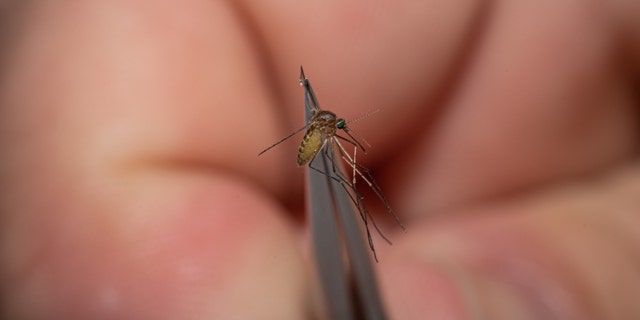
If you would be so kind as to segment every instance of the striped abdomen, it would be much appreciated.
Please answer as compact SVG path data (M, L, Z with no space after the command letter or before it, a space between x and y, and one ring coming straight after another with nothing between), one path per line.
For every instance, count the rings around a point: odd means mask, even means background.
M306 132L304 136L300 146L298 152L297 162L298 166L303 166L309 162L316 155L320 149L322 145L322 135L321 131L314 126L311 126Z

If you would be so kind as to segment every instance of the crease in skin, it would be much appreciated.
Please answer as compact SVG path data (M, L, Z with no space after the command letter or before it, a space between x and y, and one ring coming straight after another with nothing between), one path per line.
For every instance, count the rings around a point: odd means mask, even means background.
M484 308L478 296L479 293L472 277L463 269L461 265L451 260L439 259L438 260L432 259L428 262L438 268L438 270L448 275L448 276L455 284L465 306L466 311L470 314L473 319L482 320L486 319Z
M184 270L185 262L187 269L189 264L194 265L189 260L190 255L183 252L195 250L195 262L203 254L210 257L216 250L216 246L221 245L219 241L211 241L207 244L192 244L182 250L176 251L174 256L172 247L178 243L176 249L190 241L195 241L205 233L190 240L194 233L192 228L196 228L199 234L206 231L201 228L205 228L207 224L199 223L195 225L185 220L185 215L192 215L197 211L201 211L197 203L203 201L211 201L220 194L215 192L208 196L206 194L206 190L199 190L199 195L195 195L191 192L184 193L185 198L172 192L168 194L165 192L155 192L154 190L158 188L165 189L169 187L172 189L178 188L178 191L188 191L194 188L192 181L200 181L206 183L210 179L199 174L194 180L188 176L186 181L182 178L177 178L171 174L167 175L164 171L160 173L153 170L151 180L147 177L142 177L143 181L131 184L122 185L120 177L115 177L113 180L116 184L109 183L108 188L117 188L116 192L125 194L128 196L120 200L125 200L128 210L119 210L119 214L136 215L136 212L144 214L147 218L140 220L139 223L127 223L126 228L130 229L130 233L125 230L121 230L118 226L117 235L110 235L103 232L95 232L87 238L77 231L71 230L65 238L60 241L56 241L56 245L59 249L53 252L49 249L48 256L50 257L58 252L58 256L63 255L65 251L58 251L68 245L77 249L67 258L71 259L65 262L58 261L53 263L45 261L38 264L41 266L52 265L55 271L58 275L63 274L70 270L76 270L75 277L77 280L86 279L77 288L77 290L65 293L58 290L50 291L48 295L54 294L59 297L49 301L54 305L60 307L70 303L67 298L83 293L77 301L81 301L92 300L91 304L83 306L86 313L88 309L98 312L94 307L106 312L105 307L114 306L109 302L114 302L113 298L117 297L106 295L107 300L100 300L105 297L103 294L103 288L115 288L116 292L122 297L125 290L127 294L119 300L114 301L126 301L118 307L126 309L134 307L131 303L138 301L137 298L143 299L148 296L143 289L128 288L125 284L124 288L122 281L129 280L140 285L145 283L145 279L150 280L157 276L161 276L164 271L169 273L176 268L179 274L173 274L174 279L158 282L147 283L148 285L163 283L169 286L173 284L179 287L182 283L174 278L187 280L194 277L189 276L190 270L185 275ZM215 210L209 213L203 212L197 215L201 217L192 217L187 220L200 219L204 219L203 223L211 219L207 217L208 215L219 216L216 220L220 220L220 222L234 222L229 225L218 224L214 229L223 230L232 230L242 225L244 229L249 225L256 227L263 228L274 223L259 223L259 221L245 221L240 224L235 220L239 219L238 214L228 215L224 218L225 211ZM254 241L260 241L261 237L250 236L248 241L246 238L243 246L237 246L234 256L240 255L244 257L240 260L244 261L248 258L261 261L264 268L272 264L272 268L261 269L266 270L273 269L273 265L274 257L283 250L262 250L265 252L257 257L248 257L245 253L255 250L245 246ZM233 292L233 296L229 291L227 297L232 300L246 295L243 290L247 288L246 283L242 282L235 287L232 282ZM139 273L146 261L154 261L158 263L150 269L154 270L149 276L149 272ZM93 242L92 237L102 234L100 243L107 245L106 247L93 245L86 247L87 243ZM235 270L243 274L253 274L252 270L256 263L241 266L246 269L246 271ZM130 278L124 277L117 277L113 278L109 276L114 272L119 270L124 272ZM96 259L86 260L91 252L101 252L101 258ZM91 230L98 225L94 222L83 228ZM288 259L274 260L282 267L283 263L287 264ZM228 182L220 181L218 186L226 188L229 184ZM238 198L233 196L223 197L223 200L231 201ZM209 246L212 247L204 252L196 248ZM96 219L91 215L86 215L86 219L90 222ZM88 272L95 272L95 276L88 277L83 273ZM224 263L219 263L217 268L215 263L211 269L214 270L224 265ZM287 276L300 276L299 272L292 272ZM269 281L275 288L279 286L275 280ZM127 250L114 250L121 245L125 246ZM64 219L59 219L62 225L68 225ZM77 215L87 210L74 210ZM90 261L102 261L100 265L96 265ZM159 295L168 293L160 288ZM152 188L144 187L144 184L149 184L153 184ZM116 269L108 265L115 262ZM243 183L244 187L251 186L251 184ZM275 219L281 222L287 221L285 219ZM59 314L64 314L63 310L58 309ZM198 290L203 289L201 285L197 285ZM128 201L131 196L136 201ZM175 259L165 260L169 256ZM106 271L101 268L107 268L112 271ZM213 275L208 281L218 276ZM184 176L180 170L177 174ZM250 212L240 212L246 215ZM184 220L177 225L173 222L179 222ZM143 174L150 173L143 170ZM278 225L278 221L271 221ZM291 252L290 248L284 252ZM65 277L61 276L56 278L61 279ZM162 213L163 210L170 214ZM101 227L104 223L98 223ZM207 272L201 268L201 272ZM141 195L139 192L146 191ZM275 202L270 205L276 206ZM296 269L295 270L301 271L304 269ZM112 311L117 311L119 310L108 309ZM127 216L124 220L130 219ZM233 241L231 238L226 241ZM137 274L141 279L136 278ZM42 270L47 273L47 269ZM30 284L35 284L31 280ZM186 298L183 294L181 298ZM104 305L105 301L109 304ZM116 211L110 211L111 214ZM99 214L97 211L93 214ZM215 230L206 232L215 232ZM261 243L270 243L261 241ZM103 260L107 258L108 262ZM194 175L189 174L192 178ZM137 179L135 176L131 178ZM117 283L109 283L114 281Z
M572 243L563 246L570 249L575 261L587 261L596 255L599 260L607 261L606 265L595 263L583 263L580 267L583 271L582 280L586 288L581 292L591 292L589 305L600 305L607 308L598 310L603 318L612 318L624 317L637 318L638 314L631 317L623 310L633 310L636 302L632 297L638 294L631 288L637 288L640 284L640 275L637 271L640 261L639 249L640 234L633 226L638 225L639 217L635 212L640 205L637 195L640 188L640 166L632 164L593 181L589 187L561 199L555 213L571 213L564 218L572 221L578 227L569 232L579 233L580 237L573 234ZM611 273L610 267L616 268L617 272ZM578 250L569 246L577 247Z
M532 319L567 319L576 314L557 307L559 306L574 305L573 301L566 287L543 273L544 265L534 261L518 260L523 257L519 254L511 254L502 249L499 257L494 257L492 253L487 251L491 245L481 238L456 237L455 235L438 236L431 241L430 249L423 260L444 274L455 283L459 293L472 319L512 319L521 316L528 317ZM507 250L519 250L515 247ZM469 239L476 244L468 243ZM466 251L474 252L467 255ZM527 245L521 249L526 250Z
M207 178L232 178L253 189L261 189L264 187L255 185L255 180L253 176L245 171L241 170L234 166L229 166L222 162L200 157L160 156L147 155L147 156L132 157L127 160L123 160L114 165L112 169L112 173L127 181L131 181L140 177L155 173L163 173L176 176L176 175Z
M537 223L537 228L546 231L544 239L538 240L547 244L546 252L557 255L557 273L565 276L560 280L568 283L576 297L576 305L582 306L586 313L608 319L618 318L624 310L632 310L635 303L628 299L636 294L632 291L627 293L625 288L639 287L633 285L634 281L640 283L636 269L640 262L637 252L640 234L632 226L637 225L638 216L632 212L640 205L637 199L637 193L640 188L640 167L635 163L562 187L558 187L547 195L542 195L536 200L542 203L533 209L546 213ZM556 228L544 227L545 223L551 226L558 225ZM555 243L549 243L548 239L556 239ZM616 268L616 272L612 273L610 268ZM551 205L542 206L543 201ZM605 265L599 261L608 261Z
M633 266L638 266L637 241L637 233L632 227L636 218L621 224L620 215L629 214L629 209L637 207L637 192L640 182L637 164L619 171L584 182L560 186L533 196L529 199L521 199L501 208L487 206L484 211L494 211L497 215L476 224L488 224L491 220L501 222L485 230L481 227L459 231L463 236L459 239L443 237L430 238L429 242L448 249L442 252L464 257L463 262L465 266L471 262L484 273L488 272L501 281L511 282L520 290L528 291L533 289L531 298L538 300L559 318L586 318L590 315L610 319L628 316L621 313L634 308L632 302L634 282L640 280ZM468 217L458 221L462 226L477 219ZM598 264L594 257L607 260L609 264ZM603 305L612 307L618 305L623 309L602 309ZM501 214L521 212L504 219ZM614 274L610 272L613 265L619 271ZM429 250L429 255L438 255L436 250ZM625 282L630 286L620 286Z
M525 34L537 37L560 47L555 51L536 47L526 36L502 27L505 21L513 22L514 17L507 19L504 9L498 16L484 49L471 70L472 74L458 94L466 93L457 109L465 109L467 119L463 122L463 111L455 112L448 121L458 126L440 134L445 137L439 146L425 148L424 154L407 154L402 156L417 163L428 173L412 181L407 179L411 186L406 195L417 189L414 204L406 210L418 213L427 206L433 207L432 211L447 212L460 208L459 202L473 206L486 197L493 198L503 194L508 197L510 192L523 193L539 190L565 180L571 180L609 169L628 161L630 152L636 145L637 117L630 90L620 92L608 89L622 82L607 69L614 64L614 49L607 38L608 34L589 22L591 12L572 20L555 13L552 21L535 21L536 25L542 24L544 28L529 28ZM543 22L570 23L571 31L585 28L597 38L575 38L573 32L541 34L530 30L552 30ZM595 46L577 57L565 49L566 45L579 44L584 47L593 41ZM514 61L516 56L528 57L522 52L527 44L531 50L540 50L540 54L532 55L528 61ZM559 60L569 67L570 74L552 72L553 64ZM538 16L519 10L519 16L533 19ZM505 83L503 88L491 83ZM548 107L551 101L559 107ZM539 68L531 67L536 63L541 64ZM517 23L527 23L526 18ZM539 120L536 125L529 120ZM562 9L569 12L571 6ZM530 108L521 109L529 103ZM546 85L555 81L557 85ZM549 72L539 72L548 68Z
M146 156L132 157L131 159L122 161L119 165L114 166L114 172L125 175L143 171L161 171L176 172L211 175L212 174L221 174L228 176L242 177L248 180L251 180L249 176L245 176L244 173L231 166L227 166L223 163L200 157L163 156L156 156L148 155Z

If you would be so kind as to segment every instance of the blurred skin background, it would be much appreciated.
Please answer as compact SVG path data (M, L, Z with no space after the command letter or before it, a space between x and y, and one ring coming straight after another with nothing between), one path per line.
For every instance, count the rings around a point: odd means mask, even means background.
M640 2L632 0L600 1L431 1L181 1L11 1L0 3L0 274L2 319L307 319L319 314L319 296L304 218L303 170L294 165L299 136L258 158L257 153L302 125L303 93L296 80L302 63L323 107L347 119L380 107L382 111L351 126L373 146L359 161L372 169L386 195L408 229L406 235L382 216L385 212L370 195L371 211L376 212L395 245L389 246L375 238L381 262L375 265L387 308L393 319L639 319L640 311L640 168L637 158L639 131Z

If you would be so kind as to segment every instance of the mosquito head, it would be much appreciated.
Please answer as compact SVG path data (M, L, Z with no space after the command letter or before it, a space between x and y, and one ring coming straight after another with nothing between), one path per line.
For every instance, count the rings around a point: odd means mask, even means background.
M346 127L346 121L342 118L338 118L336 122L336 127L339 129L345 129Z

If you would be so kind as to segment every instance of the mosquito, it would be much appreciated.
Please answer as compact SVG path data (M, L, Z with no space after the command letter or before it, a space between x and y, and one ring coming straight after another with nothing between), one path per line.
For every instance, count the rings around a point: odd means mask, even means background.
M378 260L369 228L369 220L379 235L391 246L391 241L383 234L365 205L363 197L356 188L357 176L369 186L384 205L387 211L402 229L407 230L392 209L377 183L368 169L355 161L358 149L366 154L366 150L355 136L361 137L346 124L357 121L367 117L376 111L367 113L348 122L342 118L338 118L333 112L320 109L314 95L310 94L311 105L313 116L305 125L280 140L262 151L259 156L305 129L306 131L298 150L297 163L299 167L307 165L312 169L321 173L339 182L343 187L358 210L365 226L369 246L377 263ZM333 175L322 171L311 164L319 152L324 152L327 158L331 160ZM339 156L352 170L352 178L350 181L336 163L336 158L329 148L338 151ZM301 65L299 83L308 92L312 92L308 80ZM353 154L348 153L343 142L353 147ZM365 140L361 138L367 146L371 147ZM342 136L338 131L342 132L347 136Z

